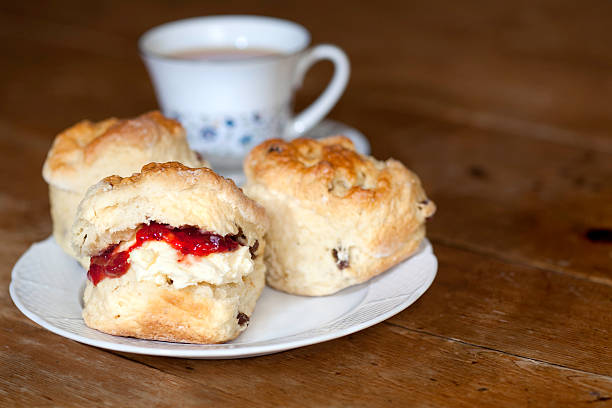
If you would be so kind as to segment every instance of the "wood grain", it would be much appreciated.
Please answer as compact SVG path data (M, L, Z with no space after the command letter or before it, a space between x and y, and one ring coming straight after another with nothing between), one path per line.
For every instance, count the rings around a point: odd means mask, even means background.
M21 406L125 406L126 402L131 406L151 406L176 407L177 395L181 396L181 406L217 405L222 403L245 404L244 400L223 392L212 393L201 385L116 356L107 352L77 343L46 331L24 319L14 307L7 308L7 302L3 300L2 325L0 329L0 344L4 345L0 350L0 406L12 407Z
M274 406L374 406L378 405L445 406L514 406L532 401L554 401L559 404L577 406L598 401L605 402L612 394L612 377L604 376L560 367L409 330L390 324L382 324L345 338L284 353L251 359L216 361L175 359L110 353L61 338L19 318L17 311L1 317L12 326L0 328L0 341L10 345L10 353L0 352L0 406L95 405L121 405L128 401L131 406L174 406L179 401L182 406L200 406L220 403L226 406Z
M495 2L468 0L458 5L447 0L361 3L312 1L308 2L184 1L81 2L63 0L56 2L2 2L0 8L0 261L0 406L239 406L612 406L611 314L612 298L612 243L589 240L589 229L612 229L612 93L611 2L595 0L585 6L566 0ZM78 344L53 334L32 323L13 306L8 294L11 266L31 243L45 238L51 232L46 186L39 173L54 135L79 119L132 116L156 107L154 92L136 50L137 37L146 29L166 21L198 15L225 13L263 14L299 21L312 31L314 43L331 42L347 50L353 67L349 88L330 116L362 130L369 138L377 158L396 157L418 172L438 209L428 232L440 261L438 276L430 290L413 306L388 321L347 337L279 354L245 360L207 361L174 359L114 353ZM309 73L295 102L299 110L317 96L332 73L330 65L319 64Z
M579 370L612 376L612 362L609 357L609 351L612 347L612 287L553 272L506 263L470 252L437 245L436 252L440 264L439 273L428 294L411 307L388 320L393 323L412 330L421 331L445 338L460 339L468 343Z
M19 59L34 67L40 53L51 50L75 55L68 60L80 64L77 76L69 75L59 66L47 64L46 80L80 81L82 89L104 83L106 87L97 87L97 98L81 98L82 102L93 103L92 99L119 102L120 106L130 104L142 110L153 104L153 94L136 54L135 41L144 30L162 22L197 15L239 12L263 14L298 20L313 32L313 42L333 42L346 49L355 67L349 89L337 112L339 117L367 131L375 130L376 123L355 113L363 102L384 100L403 107L405 111L449 118L459 123L485 127L531 137L540 137L612 151L612 142L608 130L611 124L609 69L612 64L612 54L609 49L608 16L612 15L612 6L605 0L592 1L590 7L577 7L573 1L520 1L505 3L476 0L463 2L461 8L449 7L446 0L431 1L387 2L384 8L374 2L347 9L335 3L316 1L298 5L279 2L255 4L238 1L205 4L199 1L183 1L173 8L162 2L131 2L119 8L110 1L98 2L95 6L73 1L56 2L54 7L34 2L4 3L0 35L4 40L3 48L19 54ZM129 98L113 98L113 89L139 89ZM93 55L105 58L106 75L100 75L101 64L86 61ZM91 116L97 111L89 107L81 116ZM21 112L13 109L11 117L18 118ZM69 123L56 118L59 127ZM109 109L99 106L100 115ZM122 61L124 68L112 67ZM7 54L6 61L14 59Z
M375 150L380 157L396 156L419 173L430 196L440 208L432 220L429 230L430 236L441 242L548 269L560 271L612 285L612 245L604 242L593 242L587 238L587 232L594 228L612 229L612 153L567 146L549 141L488 131L415 116L400 115L400 109L378 108L369 111L370 117L382 123L378 136L379 146Z
M610 282L610 245L590 243L584 236L590 228L610 228L612 221L612 182L612 156L595 147L576 148L551 135L533 138L538 131L529 126L523 129L510 119L507 127L481 118L480 111L461 105L458 112L446 101L414 103L414 90L399 77L401 68L408 66L400 49L392 64L382 62L382 58L359 59L360 52L384 52L369 46L357 53L359 69L353 70L354 81L345 98L351 98L351 92L361 92L346 109L343 101L337 110L341 117L359 126L364 117L369 121L362 128L373 141L375 154L381 157L395 156L411 165L423 178L430 193L438 202L440 209L429 230L435 238L447 243L526 262L535 260L540 267L558 269ZM36 14L36 18L15 14L5 18L7 40L16 40L17 26L23 26L25 47L10 47L8 56L10 71L18 73L4 93L12 120L49 142L55 132L84 117L100 118L113 115L128 116L153 107L152 92L146 74L133 49L135 40L129 40L121 35L136 35L141 31L121 26L119 34L108 31L105 22L111 23L117 14L106 8L102 8L96 24L87 27L86 35L75 35L84 26L82 21L66 22L68 17L44 19L38 7L21 12ZM36 75L37 65L30 63L24 67L23 58L39 55L42 50L45 60L63 61L44 76ZM318 91L328 72L321 71L307 81L303 99L309 99ZM58 38L47 40L42 34L50 30L61 32ZM130 98L114 97L130 87L136 90ZM64 102L62 106L47 108L47 101L59 98ZM418 28L431 35L440 35L433 25L428 32L421 22ZM37 107L26 95L39 94ZM73 76L64 66L70 66L81 74ZM412 79L415 73L402 71L406 79ZM187 3L183 12L190 11L194 5ZM40 114L35 117L29 113L31 108ZM440 38L431 45L442 46ZM370 40L359 37L368 46ZM472 118L464 121L465 112ZM557 103L567 100L551 98ZM26 116L19 120L18 111ZM437 78L450 78L438 73ZM534 222L543 224L534 229ZM440 234L437 226L445 228Z
M612 392L612 378L559 367L409 330L390 324L381 324L356 334L332 341L284 353L247 360L215 361L183 360L137 356L130 357L182 378L196 379L203 385L214 387L226 387L231 378L232 388L237 395L247 396L257 405L283 405L298 406L417 406L427 407L446 406L466 407L475 406L525 406L528 402L553 401L559 405L578 406L609 397Z

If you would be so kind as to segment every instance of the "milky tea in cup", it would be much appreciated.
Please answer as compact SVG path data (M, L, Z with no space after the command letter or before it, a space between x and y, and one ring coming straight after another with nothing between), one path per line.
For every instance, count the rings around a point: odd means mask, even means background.
M216 168L239 168L245 155L256 145L269 138L281 137L289 139L299 136L321 121L338 100L347 85L350 70L348 59L342 50L332 45L319 45L309 48L310 35L304 27L290 21L258 16L211 16L193 18L164 24L148 31L139 39L139 48L153 82L159 104L164 114L180 121L186 129L190 145L207 159ZM335 68L333 77L324 92L307 108L295 116L292 111L292 102L295 90L300 86L305 73L316 61L331 60Z

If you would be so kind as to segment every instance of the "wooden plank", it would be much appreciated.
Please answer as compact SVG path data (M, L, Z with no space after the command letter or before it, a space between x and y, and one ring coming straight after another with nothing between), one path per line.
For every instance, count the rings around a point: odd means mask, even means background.
M575 149L549 142L518 138L430 120L420 117L405 117L391 107L383 106L367 111L373 123L380 123L379 155L384 157L384 152L400 152L400 158L419 171L440 210L432 222L431 235L435 240L527 263L533 262L542 267L571 273L604 282L609 282L609 249L603 244L595 245L582 238L588 226L606 226L587 222L592 214L574 208L599 208L601 219L609 219L607 207L596 204L602 201L601 190L609 191L604 183L612 173L608 154ZM15 195L5 202L9 209L1 219L11 243L18 239L23 243L46 236L49 226L45 205L41 205L40 197L46 195L46 188L38 176L39 169L19 165L24 161L42 162L44 151L37 149L33 153L18 142L6 138L2 147L8 158L2 163L7 190L12 188ZM584 178L582 189L571 190L580 178ZM405 134L410 136L409 150L402 138ZM552 245L538 246L539 242L549 242L552 236L554 240ZM33 188L26 180L38 180ZM577 231L576 224L585 226ZM585 253L590 253L590 257L581 257Z
M572 1L552 1L499 3L480 0L463 3L461 10L448 6L446 1L412 3L408 6L399 2L380 7L374 2L349 10L321 1L302 7L282 3L254 5L246 2L237 2L233 5L248 13L268 14L288 18L300 17L300 21L312 30L315 42L334 42L345 48L354 62L353 77L343 103L352 110L370 100L374 105L385 101L404 107L413 112L507 132L547 138L612 151L612 141L607 131L612 123L608 91L608 74L612 61L612 54L607 41L609 30L607 15L612 14L612 5L605 0L595 1L590 7L576 8ZM156 2L134 2L119 9L109 3L98 5L94 12L80 3L68 2L51 10L41 5L26 3L5 3L7 32L22 33L15 41L39 41L31 55L38 55L44 47L72 48L124 58L132 66L123 72L136 81L144 79L144 71L139 69L135 46L138 35L148 28L164 21L196 15L229 12L228 6L192 1L170 8ZM90 70L78 69L77 73L89 82L100 81L101 76ZM316 87L307 82L305 93L319 92L319 77ZM308 11L311 7L326 11L314 14ZM384 30L374 29L381 21L385 21ZM341 120L355 117L342 113ZM150 90L144 90L148 99L152 101ZM12 41L6 41L4 47L11 47ZM106 74L111 76L114 69L107 69ZM21 30L10 29L16 23ZM56 32L55 36L45 35L50 31ZM356 124L367 122L362 117ZM369 27L359 31L354 27Z
M171 6L162 2L131 2L118 7L111 1L88 6L71 1L51 6L40 3L4 3L0 14L3 61L0 79L0 172L0 244L0 345L0 405L122 405L149 405L250 404L339 405L495 406L611 404L611 362L609 356L612 246L586 239L589 228L612 229L612 167L610 127L609 80L612 52L608 44L610 3L600 0L580 9L568 1L492 3L479 0L452 7L445 1L413 3L365 4L354 7L328 2L255 4L238 1L228 4L191 1ZM440 273L431 290L415 305L387 323L339 340L272 356L238 361L190 361L126 355L119 357L63 339L31 324L8 302L9 268L30 242L44 238L50 231L45 185L39 175L46 148L55 133L79 119L134 115L155 106L152 89L137 55L135 41L142 30L164 21L198 14L221 13L236 10L298 19L313 31L314 42L334 42L347 50L354 66L351 84L332 116L362 129L371 139L377 157L396 156L418 171L440 209L429 228L441 261ZM331 70L319 66L307 78L297 106L317 95Z
M610 283L612 266L610 244L591 242L585 237L589 229L610 229L612 220L612 156L608 153L574 148L543 140L476 129L414 115L406 115L404 108L386 104L368 106L350 115L366 117L371 125L366 126L366 134L371 138L375 154L382 158L392 155L405 162L420 174L430 195L438 203L439 211L431 222L430 235L439 241L527 263L533 262L540 267L561 270ZM8 157L7 168L22 168L19 155ZM75 98L67 111L74 115L74 107L81 104L81 98ZM101 99L94 106L106 103L106 110L120 106ZM16 138L28 130L11 125L6 127L17 132ZM39 123L50 123L51 112L42 116ZM29 167L33 180L39 180L36 167ZM64 117L62 126L56 119L58 129L71 123ZM19 182L17 188L28 190L28 183ZM36 197L30 195L32 202L38 202L45 192ZM45 154L36 156L36 162L42 163ZM21 106L24 118L32 116ZM35 132L41 140L46 138L39 132ZM119 110L129 111L127 105ZM49 144L53 134L48 133Z
M10 280L10 273L14 264L22 253L33 243L41 240L49 236L51 232L51 223L50 219L47 187L40 174L46 151L45 145L37 145L34 141L22 142L27 139L27 134L21 133L12 133L8 135L0 133L0 148L2 155L0 162L0 215L0 258L2 262L0 269L0 284L6 289ZM0 132L4 128L0 122ZM8 295L8 288L4 294Z
M130 406L200 406L204 404L275 406L372 406L377 405L444 406L514 406L528 402L538 405L578 405L597 401L606 402L612 394L612 378L551 365L417 332L388 324L381 324L362 332L341 339L274 355L238 360L190 360L143 356L119 353L124 358L56 336L30 322L24 323L12 308L2 307L0 367L0 406L31 405L120 405L130 400Z
M415 112L474 126L482 126L507 133L554 139L563 142L612 151L612 139L608 130L612 124L612 111L609 105L608 74L612 61L612 53L607 43L609 36L608 16L612 13L612 5L605 1L592 2L590 7L576 8L572 1L504 2L470 1L462 4L461 10L448 6L446 1L410 3L409 11L402 12L399 5L354 13L347 24L365 26L380 14L386 28L378 31L339 29L344 35L337 39L347 47L355 67L351 84L346 96L351 99L350 109L369 104L375 106L381 103L404 107L404 113ZM372 123L366 115L360 121ZM330 23L322 20L321 26Z
M6 58L2 68L4 75L0 80L0 119L4 124L4 128L14 127L22 130L33 137L45 140L50 144L57 133L83 119L100 120L111 116L130 117L156 108L153 90L144 67L140 61L135 49L127 60L101 55L77 48L52 46L26 39L3 38L3 44L9 44L0 47ZM44 75L40 74L41 66L45 67ZM78 30L71 33L75 36L79 37ZM126 93L130 94L129 98L125 97Z
M224 392L191 380L180 378L95 348L79 344L51 333L28 321L13 307L3 300L0 307L0 401L1 407L31 406L119 406L148 407L152 406L176 407L179 400L180 406L197 407L204 405L243 404L247 402L232 394Z
M609 282L609 250L606 245L580 241L589 226L606 226L587 222L591 214L585 211L568 211L573 206L578 209L582 200L587 207L607 211L606 206L596 205L603 200L600 190L609 187L603 184L611 173L609 155L570 148L549 142L518 138L430 120L420 117L406 117L385 106L368 111L372 120L381 124L377 155L384 157L386 152L400 152L400 158L418 171L440 208L431 225L430 234L437 241L495 255L507 259L528 263L533 262L542 267L566 272L603 282ZM17 139L3 141L2 150L7 153L7 160L1 163L7 190L12 189L15 195L5 201L7 209L0 221L9 243L24 248L28 242L45 237L50 229L46 206L39 198L46 195L46 187L38 175L39 169L21 166L21 162L42 162L44 151L38 148L31 152ZM579 177L585 177L584 188L571 191ZM593 360L567 360L566 364L593 364ZM517 346L510 338L507 343L493 345L504 350L509 346ZM546 351L535 349L525 355L545 355ZM553 245L538 246L539 242L548 242L554 237ZM409 149L403 139L404 133L410 138ZM475 340L458 333L457 338ZM500 186L499 180L505 180L508 185ZM33 187L27 180L38 180ZM588 356L589 343L583 351ZM526 172L532 176L528 179L522 175ZM604 372L608 372L610 366L604 366ZM585 226L578 231L579 222ZM14 258L20 253L13 250ZM433 330L436 334L450 335ZM556 361L564 356L555 355ZM610 218L604 213L602 219Z
M612 287L557 273L510 264L469 252L440 245L435 246L440 263L439 273L432 287L420 301L390 321L411 329L447 338L451 338L509 353L585 371L612 376L612 361L608 355L612 345L612 315L608 312L612 306ZM0 283L7 289L9 280L8 266L1 275ZM8 289L0 293L0 299L8 295Z
M450 339L498 350L504 353L564 366L581 371L596 373L610 377L612 373L612 362L609 358L612 318L609 312L612 300L612 287L557 273L509 264L464 251L437 244L436 251L440 261L439 274L431 289L414 305L389 321L425 336L439 337L446 341ZM12 307L2 307L2 326L11 327L14 320L26 320ZM266 365L270 370L283 372L303 365L282 353L280 359L289 358L277 368L275 363ZM44 330L14 334L17 339L42 337L40 344L55 344ZM176 375L180 374L168 368L166 363L158 364L158 358L128 357ZM304 355L302 351L295 351L306 360L320 353L314 352ZM1 291L6 302L8 280L1 279L5 290ZM369 344L366 352L386 346ZM216 372L205 372L205 377L221 375ZM345 343L336 346L344 353ZM393 361L398 357L394 354L387 357ZM401 348L398 344L389 346L396 350ZM314 404L322 401L314 399Z
M419 116L403 116L400 108L381 107L366 109L363 114L379 125L375 133L368 134L374 142L374 155L383 158L393 156L407 164L421 176L428 194L437 204L438 210L429 224L428 235L437 241L514 261L572 274L612 285L612 247L610 242L589 240L588 232L592 229L612 229L612 154L562 145L553 142L493 132L432 120Z
M189 379L248 398L255 405L278 406L448 406L461 407L484 406L524 406L531 404L538 406L578 406L599 400L606 401L612 396L612 378L555 366L424 334L387 324L380 324L362 332L332 341L278 354L249 359L218 361L184 360L131 355L129 357L185 379Z
M612 359L609 354L612 347L612 287L558 273L520 266L498 261L491 258L437 244L435 250L439 260L439 273L429 291L415 304L389 321L410 329L459 340L509 353L585 371L612 376Z
M514 266L439 245L440 273L434 285L420 301L390 321L342 339L274 355L251 359L218 361L187 360L120 354L146 366L137 366L112 358L105 352L58 337L28 321L3 297L0 316L0 344L5 345L0 355L0 395L7 395L11 404L42 404L48 397L57 402L98 403L112 389L114 394L104 401L118 403L127 396L135 407L155 402L163 406L178 400L190 407L197 402L269 405L343 406L347 404L365 406L393 404L419 404L423 406L518 405L577 405L597 401L606 402L612 394L612 376L600 374L609 371L609 306L612 296L608 287L558 274ZM572 364L576 369L561 367L556 364Z

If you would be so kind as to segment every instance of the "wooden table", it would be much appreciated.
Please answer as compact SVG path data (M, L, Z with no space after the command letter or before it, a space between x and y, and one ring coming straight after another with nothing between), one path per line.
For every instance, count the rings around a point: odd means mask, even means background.
M0 184L0 405L5 406L267 406L592 406L612 405L612 3L603 0L581 5L570 1L455 2L446 0L411 2L266 2L140 1L126 2L3 2L0 6ZM129 117L156 107L155 96L135 45L140 32L159 23L190 16L222 13L262 14L297 20L312 31L314 43L332 42L346 49L354 68L347 92L330 116L358 128L370 138L376 158L397 157L417 172L439 209L427 230L440 263L437 278L428 292L410 308L380 324L347 337L270 356L238 360L201 361L133 355L97 349L62 338L32 323L16 309L7 293L12 266L29 245L50 235L51 227L46 186L39 172L54 134L82 118ZM315 98L331 74L331 67L321 63L310 72L297 101L298 108Z

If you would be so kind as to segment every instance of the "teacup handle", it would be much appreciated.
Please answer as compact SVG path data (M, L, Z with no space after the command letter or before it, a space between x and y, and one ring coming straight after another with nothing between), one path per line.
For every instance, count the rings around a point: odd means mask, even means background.
M345 89L350 75L350 66L348 58L342 49L333 45L327 44L321 44L310 49L301 56L297 66L294 83L296 87L301 85L304 76L307 71L312 65L321 60L330 60L334 65L334 74L329 84L320 96L309 106L292 119L287 129L286 136L291 139L299 136L310 129L324 118L336 103Z

